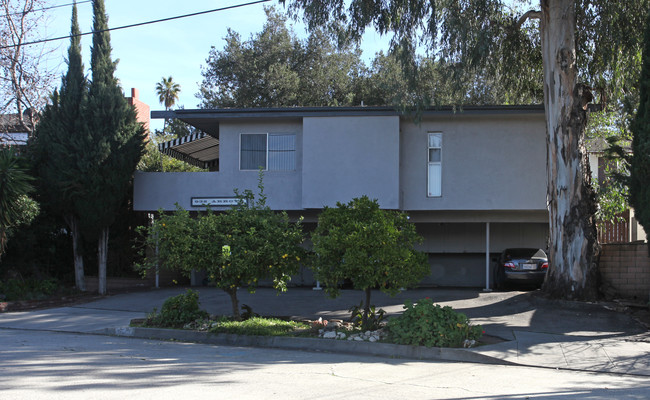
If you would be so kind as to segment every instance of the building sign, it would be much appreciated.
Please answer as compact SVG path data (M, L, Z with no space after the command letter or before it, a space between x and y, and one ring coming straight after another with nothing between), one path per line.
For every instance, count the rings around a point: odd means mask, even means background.
M235 206L239 204L239 200L235 197L191 197L191 207L204 207L208 206L213 207L226 207Z

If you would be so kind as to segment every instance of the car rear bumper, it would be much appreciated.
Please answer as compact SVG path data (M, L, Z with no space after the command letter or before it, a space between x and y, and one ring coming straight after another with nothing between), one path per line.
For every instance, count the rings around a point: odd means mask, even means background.
M546 271L505 271L505 277L507 281L520 282L543 283L546 275Z

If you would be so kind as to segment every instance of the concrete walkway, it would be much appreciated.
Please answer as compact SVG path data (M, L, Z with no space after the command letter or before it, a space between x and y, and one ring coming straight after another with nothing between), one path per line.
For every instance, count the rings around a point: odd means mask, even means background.
M351 348L352 342L333 343L325 339L311 339L285 346L274 340L272 347L299 348L314 350L365 352L369 345L380 346L370 354L409 357L430 354L427 358L482 362L498 362L540 367L650 376L650 332L628 315L606 309L603 305L546 300L536 292L495 292L487 293L474 289L418 289L405 291L393 298L378 292L373 293L371 303L387 311L388 315L400 314L404 300L416 300L429 297L439 304L446 305L466 314L474 324L480 324L489 336L501 338L505 341L472 349L427 350L402 346L368 343ZM184 292L184 288L168 288L111 296L79 305L26 312L0 313L0 329L45 330L84 333L107 333L133 335L133 330L123 329L128 326L131 319L143 317L155 308L159 308L168 297ZM281 295L270 289L260 289L253 295L243 290L239 292L240 304L246 304L261 315L335 318L345 319L349 317L348 308L361 302L363 295L360 291L342 291L339 298L331 299L322 292L304 288L293 288ZM201 307L213 314L231 314L230 297L214 288L200 288ZM230 339L218 344L261 345L265 344Z

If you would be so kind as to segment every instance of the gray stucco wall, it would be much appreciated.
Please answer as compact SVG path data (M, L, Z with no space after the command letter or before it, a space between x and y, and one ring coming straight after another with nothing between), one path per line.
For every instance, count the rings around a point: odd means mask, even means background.
M423 223L417 225L417 231L424 239L423 243L418 246L418 250L430 253L486 253L486 223ZM506 248L519 247L528 247L545 248L548 232L548 223L494 223L490 224L490 252L500 252Z
M190 209L190 197L232 197L234 188L256 190L258 176L257 171L239 171L239 140L241 133L296 133L296 171L265 171L264 182L269 204L272 208L288 210L318 209L364 195L378 199L382 208L412 211L481 211L510 210L546 212L545 134L543 114L507 115L467 115L458 113L424 117L420 125L396 116L344 116L306 117L302 119L248 119L221 121L220 126L220 172L192 173L136 174L134 204L136 210L173 209L176 202ZM427 197L427 132L442 132L442 197Z
M335 206L337 201L347 202L356 197L366 195L372 199L376 198L382 208L393 209L399 208L399 144L400 123L398 116L382 116L378 117L315 117L303 118L303 163L302 206L306 208L321 208L325 206Z
M546 210L546 173L545 168L546 146L544 118L543 114L518 115L467 115L459 113L425 118L420 125L402 122L401 153L401 181L402 209L407 210ZM441 132L443 136L442 143L442 195L438 197L427 197L427 164L428 132Z
M204 207L191 207L191 197L234 197L234 188L241 191L249 189L257 194L258 171L239 171L239 138L241 133L296 133L296 171L264 171L264 187L268 198L267 203L272 209L287 210L302 210L301 194L302 174L302 127L299 121L281 121L275 120L261 122L239 121L220 124L220 172L164 173L136 173L134 183L134 210L139 211L150 211L159 209L174 210L176 201L185 209L200 210Z

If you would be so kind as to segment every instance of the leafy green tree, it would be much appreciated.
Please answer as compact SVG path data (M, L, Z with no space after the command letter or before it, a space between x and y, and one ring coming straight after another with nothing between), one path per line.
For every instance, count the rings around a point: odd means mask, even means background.
M154 130L154 137L158 140L170 140L176 138L181 138L197 132L198 130L194 127L179 119L173 118L171 119L165 119L165 123L162 130L158 129ZM184 105L180 105L177 109L184 109Z
M630 201L634 208L638 220L646 232L650 232L650 12L647 12L647 18L645 27L641 74L639 82L640 90L640 101L632 127L633 134L630 179Z
M85 131L84 120L86 116L84 109L87 98L87 81L85 77L81 54L80 33L78 22L76 3L72 9L70 46L68 50L68 70L61 80L61 89L53 93L50 105L45 107L33 137L29 142L39 177L38 185L40 197L45 208L54 215L62 217L71 232L76 286L78 290L85 291L84 263L82 251L83 243L79 219L80 215L75 205L79 200L87 166L94 162L91 156L84 151L90 146Z
M13 148L4 148L0 150L0 257L4 254L9 236L10 230L21 224L26 224L31 222L35 218L38 213L38 204L27 195L35 190L31 184L34 179L27 173L27 169L22 167L19 159L15 154Z
M237 295L237 287L247 286L249 291L254 291L260 279L271 279L273 287L280 292L285 292L292 275L298 272L301 259L305 255L300 245L304 242L304 238L300 222L290 223L286 212L276 213L267 206L260 179L260 193L256 200L251 190L238 195L241 204L220 215L217 222L222 233L222 245L221 253L217 254L220 265L213 265L207 270L216 285L230 295L235 318L240 319ZM209 226L207 232L213 231Z
M139 171L148 172L205 172L206 170L195 166L162 153L158 149L158 143L162 141L174 139L174 136L168 135L157 135L154 139L147 142L144 153L138 164L136 169Z
M106 294L106 267L108 250L109 228L126 198L136 166L144 150L146 135L145 130L141 123L137 122L135 109L128 104L114 75L116 65L111 56L110 36L108 31L107 19L103 0L93 0L93 44L91 50L91 63L92 79L89 86L87 105L85 111L87 115L84 140L84 155L88 161L83 179L82 194L75 200L75 206L79 213L84 235L90 239L98 239L98 266L99 294Z
M513 3L500 0L351 0L292 0L289 7L295 15L301 10L310 27L320 26L336 20L350 38L359 39L366 27L371 25L382 34L392 33L391 46L412 57L419 44L445 62L454 64L462 71L479 71L509 87L518 84L520 76L533 83L528 77L535 76L543 82L548 144L547 163L550 241L550 269L543 289L555 296L570 298L594 298L597 294L597 238L595 226L595 196L590 183L589 169L585 162L584 137L586 119L586 104L592 100L595 91L602 101L619 98L632 86L639 63L638 58L641 42L640 28L649 5L647 0L539 0L539 8L523 12L522 8L511 8ZM515 5L531 5L529 1L515 1Z
M357 81L363 68L358 47L344 46L339 50L334 42L320 30L315 31L304 41L299 40L291 29L286 26L286 18L277 13L274 8L266 8L267 20L262 31L243 43L239 34L229 28L224 49L211 48L206 67L202 73L204 78L198 96L203 108L231 107L321 106L350 105L356 102Z
M409 62L417 65L417 71L407 72L401 54L394 52L385 53L379 52L373 60L370 67L361 84L362 97L366 105L389 105L410 108L414 105L428 106L433 105L461 105L528 104L541 102L543 98L541 80L531 80L521 79L521 87L512 88L483 71L463 71L457 64L416 55L414 60ZM405 74L409 74L410 79L405 79Z
M259 195L257 200L251 191L236 194L240 204L227 211L220 213L208 211L193 218L187 211L178 206L174 214L161 214L148 231L147 244L158 247L158 258L148 258L145 267L150 267L158 262L163 267L181 271L189 275L192 270L206 271L214 285L228 294L231 298L233 315L236 320L241 320L237 291L239 287L246 287L250 292L254 292L260 280L270 279L274 288L281 292L286 291L291 275L297 273L304 251L300 246L304 239L300 222L290 223L286 213L276 213L267 206L260 174Z
M395 295L402 288L417 284L425 276L429 273L429 267L424 254L414 250L413 245L422 240L404 212L381 210L377 201L364 196L345 204L338 203L336 208L325 208L319 218L318 226L312 235L313 247L316 256L314 270L316 279L325 285L326 292L333 297L338 296L339 291L338 286L346 279L351 281L354 288L365 292L365 299L362 326L366 325L370 311L371 290L375 287L390 295Z
M597 181L592 182L596 190L598 207L596 215L600 227L605 222L614 222L622 220L621 214L629 208L629 169L631 142L632 135L629 129L630 121L629 114L620 108L615 110L602 110L590 113L589 120L586 131L587 141L587 146L590 151L598 153L604 162L599 168Z

